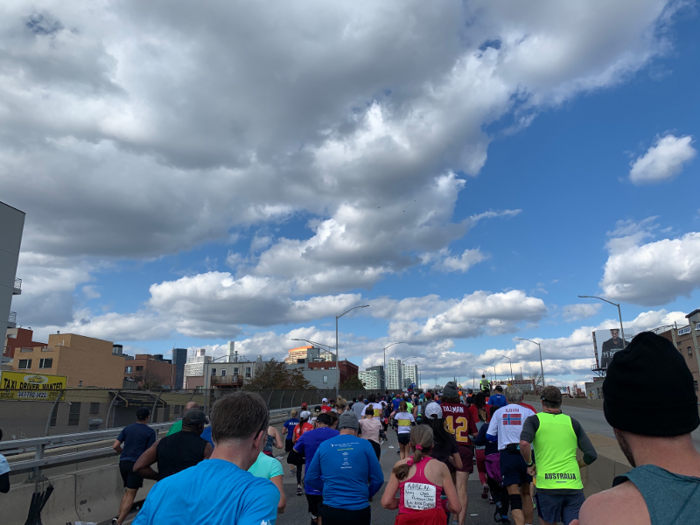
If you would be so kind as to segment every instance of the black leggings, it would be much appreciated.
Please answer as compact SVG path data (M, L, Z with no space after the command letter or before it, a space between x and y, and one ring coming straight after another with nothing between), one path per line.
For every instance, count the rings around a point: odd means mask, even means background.
M509 508L509 501L510 503L508 492L506 487L502 487L497 481L490 477L487 477L487 482L492 496L494 500L499 507L502 515L507 515Z
M381 449L380 444L372 440L369 440L379 461L381 454Z
M300 485L301 485L302 481L302 472L304 465L302 464L303 465L298 465L296 471L297 484Z

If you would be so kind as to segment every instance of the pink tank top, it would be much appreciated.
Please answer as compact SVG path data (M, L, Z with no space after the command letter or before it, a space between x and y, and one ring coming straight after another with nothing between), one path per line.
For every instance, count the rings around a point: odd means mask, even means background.
M399 483L400 500L399 503L399 514L419 512L423 510L432 509L441 507L441 497L443 489L429 481L425 475L424 471L425 467L433 458L427 458L415 464L416 472L412 477Z

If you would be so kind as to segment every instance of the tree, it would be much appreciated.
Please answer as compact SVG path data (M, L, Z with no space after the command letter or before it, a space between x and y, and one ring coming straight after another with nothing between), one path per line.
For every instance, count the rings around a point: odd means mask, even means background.
M364 390L366 385L360 380L359 375L353 375L345 380L340 387L341 389L354 390Z
M140 371L134 374L134 382L138 385L138 389L143 390L161 390L162 386L162 382L160 377L159 377L149 370Z
M263 366L263 367L251 380L247 382L244 388L250 390L294 389L306 389L311 388L310 383L304 376L301 370L295 369L290 371L284 362L277 361L273 358Z

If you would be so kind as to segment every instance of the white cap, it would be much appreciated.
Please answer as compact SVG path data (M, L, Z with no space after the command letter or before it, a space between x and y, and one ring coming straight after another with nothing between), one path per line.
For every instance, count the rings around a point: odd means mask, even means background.
M428 417L442 419L443 417L443 412L441 407L439 403L434 402L430 402L426 407L425 412L425 416Z
M300 418L303 419L308 419L311 417L311 413L308 411L302 411L300 415Z
M328 399L327 398L323 398L322 401L324 403L328 403Z

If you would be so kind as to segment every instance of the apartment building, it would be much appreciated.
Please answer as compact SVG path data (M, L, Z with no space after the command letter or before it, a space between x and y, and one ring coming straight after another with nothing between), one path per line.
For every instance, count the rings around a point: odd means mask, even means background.
M12 366L14 371L33 372L43 374L67 376L67 388L84 387L121 388L123 383L124 365L124 357L115 353L115 348L112 342L75 334L63 334L57 333L49 336L48 344L43 346L27 348L21 348L15 355Z
M124 361L124 378L125 384L132 383L138 387L151 389L162 388L173 389L176 382L176 366L172 364L172 361L164 359L162 354L150 355L152 354L136 354L133 360Z
M699 344L700 334L700 309L697 309L685 316L688 319L689 325L681 327L673 326L662 327L654 330L660 335L670 340L683 356L693 376L696 391L700 391L699 389L700 375L699 371L700 355L697 354L700 350ZM673 382L673 377L668 379Z
M16 328L17 316L11 309L11 305L13 296L21 294L21 279L17 279L16 274L25 218L25 213L0 201L0 326L0 335L2 339L6 339L6 330Z
M402 378L403 388L409 388L413 384L418 385L418 365L410 365L402 364Z
M379 370L373 369L368 369L358 373L360 379L364 385L367 390L378 390L383 391L383 374Z
M31 329L17 328L8 328L7 331L3 351L3 356L10 358L14 358L15 353L19 351L22 348L30 348L40 346L46 346L46 343L39 342L33 340L33 332Z
M387 389L392 390L403 390L403 372L401 360L392 358L388 360L387 371L387 377L386 381L387 385Z

